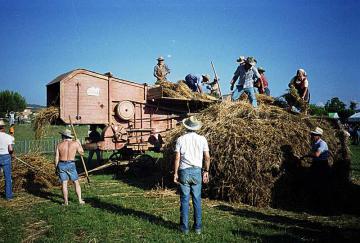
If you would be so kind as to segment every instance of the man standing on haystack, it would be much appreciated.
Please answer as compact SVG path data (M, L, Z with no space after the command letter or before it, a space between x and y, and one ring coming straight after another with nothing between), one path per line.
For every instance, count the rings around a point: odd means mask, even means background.
M6 200L12 200L13 196L12 191L11 164L11 160L13 152L14 137L11 136L5 133L5 124L2 119L1 121L0 119L0 169L2 169L4 174L5 180L5 196Z
M85 154L79 141L73 141L72 139L73 137L70 130L67 129L63 132L59 132L62 136L62 141L57 146L56 151L55 162L56 172L59 176L60 180L62 183L62 189L64 200L64 205L68 205L68 191L67 184L69 179L73 181L76 193L78 198L78 203L82 204L86 203L82 200L81 193L81 189L79 181L78 175L75 164L75 157L77 152L82 155Z
M232 95L232 100L235 101L239 99L244 92L247 94L250 102L254 108L257 108L257 102L254 89L254 79L258 79L261 77L258 71L255 66L256 64L256 60L252 57L248 57L245 62L244 64L238 66L231 81L230 80L231 88L232 89L237 79L239 79L238 85L236 85L236 88Z
M268 87L268 81L265 75L264 76L265 70L265 69L261 67L258 67L258 71L261 77L256 81L256 85L258 89L259 94L267 94L265 95L270 96L270 91Z
M162 81L167 81L167 75L170 74L170 70L166 64L164 63L164 59L161 55L157 60L158 61L157 65L155 65L153 74L154 76L158 80L156 80L155 84L157 84Z
M189 231L188 220L189 222L189 210L190 196L191 194L194 210L194 223L193 227L196 234L201 234L202 222L201 193L202 183L208 183L209 179L209 175L210 159L208 143L205 137L197 134L196 131L200 129L203 124L194 117L187 118L182 121L183 125L187 130L186 134L179 137L176 142L175 153L174 180L175 183L180 185L180 230L187 235ZM204 168L203 173L202 172L203 166ZM203 165L203 159L204 161L204 167Z

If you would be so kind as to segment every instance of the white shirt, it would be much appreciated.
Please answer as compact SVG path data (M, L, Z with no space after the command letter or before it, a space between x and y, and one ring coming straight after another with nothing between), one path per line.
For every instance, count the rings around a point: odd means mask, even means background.
M10 145L14 144L14 137L11 136L3 132L0 132L0 155L2 155L9 154L8 147Z
M203 152L209 151L208 143L205 137L198 134L194 132L189 132L179 137L176 142L175 152L180 152L180 164L179 168L180 170L192 167L197 167L202 168L203 156Z

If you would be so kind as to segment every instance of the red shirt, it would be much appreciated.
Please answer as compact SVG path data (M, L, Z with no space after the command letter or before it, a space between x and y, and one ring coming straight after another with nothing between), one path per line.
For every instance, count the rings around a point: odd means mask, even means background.
M264 74L260 74L260 78L262 82L264 87L262 88L267 88L268 86L268 82Z

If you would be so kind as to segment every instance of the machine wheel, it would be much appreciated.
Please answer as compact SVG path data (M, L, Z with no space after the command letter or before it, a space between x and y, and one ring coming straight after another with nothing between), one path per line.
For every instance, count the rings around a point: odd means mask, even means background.
M121 151L114 151L113 154L110 155L109 160L114 163L118 165L119 165L119 164L123 157L121 153Z

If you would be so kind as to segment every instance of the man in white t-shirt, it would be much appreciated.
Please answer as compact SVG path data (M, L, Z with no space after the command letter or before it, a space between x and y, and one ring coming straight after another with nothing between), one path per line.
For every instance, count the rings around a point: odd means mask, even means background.
M0 119L0 167L3 171L5 179L5 198L10 201L13 197L12 190L11 167L11 154L13 153L13 149L14 139L13 137L5 133L5 126L4 122Z
M201 197L201 191L202 183L208 183L209 179L209 173L210 159L208 143L205 137L199 135L195 132L201 128L202 123L192 116L192 117L184 119L182 122L184 126L188 131L177 139L175 151L174 182L180 185L180 228L183 233L187 234L189 231L188 223L189 219L189 212L190 194L192 197L194 212L194 229L197 234L201 234L202 220ZM204 171L202 175L203 161L204 159Z

